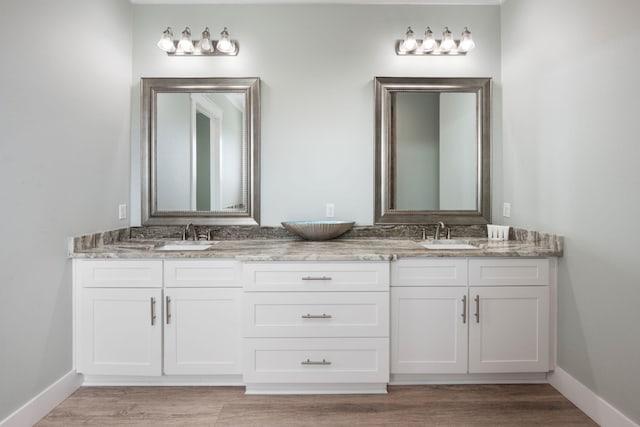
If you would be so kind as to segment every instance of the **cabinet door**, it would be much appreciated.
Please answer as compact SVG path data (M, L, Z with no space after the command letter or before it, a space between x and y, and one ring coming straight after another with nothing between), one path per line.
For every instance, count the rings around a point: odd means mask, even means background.
M469 330L469 373L531 372L547 372L549 365L549 353L548 349L549 333L549 288L545 286L504 286L500 287L470 287L470 308L471 314Z
M91 375L161 375L162 306L160 289L125 289L83 288L79 322L78 372Z
M391 316L392 320L391 341L391 373L467 373L467 326L468 318L465 304L467 297L467 287L396 287L391 289Z
M164 370L165 374L207 375L224 374L241 374L240 358L241 352L241 309L240 300L242 289L226 288L171 288L165 290L165 311Z

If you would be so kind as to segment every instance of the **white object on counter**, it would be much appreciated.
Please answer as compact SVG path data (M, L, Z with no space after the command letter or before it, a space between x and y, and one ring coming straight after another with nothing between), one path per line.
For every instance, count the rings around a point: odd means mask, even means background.
M488 240L500 240L504 241L508 240L510 226L503 226L497 225L489 224L487 225L488 233Z

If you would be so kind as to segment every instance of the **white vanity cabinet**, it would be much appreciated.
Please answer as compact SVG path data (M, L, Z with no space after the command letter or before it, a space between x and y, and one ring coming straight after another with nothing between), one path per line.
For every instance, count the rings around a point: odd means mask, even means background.
M209 260L164 260L165 290L164 288L164 373L168 375L214 375L241 374L241 304L242 290L240 282L240 263L233 261Z
M162 341L162 261L148 260L125 260L111 261L75 260L75 275L77 284L76 313L76 363L78 372L97 375L135 375L156 376L162 374L162 355L160 350Z
M468 263L466 258L425 258L423 259L402 259L392 264L391 303L391 373L408 374L433 373L467 373L468 335L467 325L468 321L467 299Z
M471 315L469 326L469 373L546 372L550 370L550 286L551 282L549 260L521 258L511 259L469 259L469 311Z
M76 349L77 371L86 375L135 376L143 377L167 375L241 375L241 300L240 263L235 261L217 260L102 260L75 260L76 312Z
M248 393L322 393L385 392L389 376L389 262L256 262L243 264L243 278L245 289L243 317L244 344L243 348L244 378Z
M426 258L405 258L395 261L279 261L247 262L225 259L181 258L149 259L74 259L74 315L75 367L92 384L245 384L247 393L385 393L388 381L399 383L516 380L538 379L555 366L556 258L496 258L430 257Z
M431 258L427 259L404 259L393 263L391 291L391 374L437 374L524 373L547 372L550 368L550 289L551 279L548 259Z

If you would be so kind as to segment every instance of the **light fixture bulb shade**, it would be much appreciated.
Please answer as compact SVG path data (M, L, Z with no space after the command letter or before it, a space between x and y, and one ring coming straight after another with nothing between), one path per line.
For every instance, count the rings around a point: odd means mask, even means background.
M194 49L193 43L191 39L191 32L189 28L190 27L186 27L184 31L182 33L182 37L178 44L178 51L181 52L187 53L191 53L195 50Z
M408 29L405 35L405 38L401 46L402 50L407 51L411 51L415 50L417 46L417 42L415 38L414 33L411 28L412 27L408 27Z
M202 34L202 37L198 44L198 48L203 52L211 52L212 48L212 44L210 38L210 34L209 29L210 28L206 27Z
M172 30L169 26L164 32L160 40L158 41L157 46L162 50L166 52L175 52L175 46L173 40L173 34Z
M456 47L455 41L453 40L452 35L452 34L448 28L449 27L445 27L445 29L443 32L443 39L440 46L442 51L446 52L450 51Z
M226 53L232 52L236 49L234 45L231 41L229 35L227 27L225 27L221 33L220 39L217 43L216 48L218 51Z
M473 49L475 45L474 41L472 40L471 33L468 29L466 26L462 34L459 46L459 49L466 52Z
M434 50L436 46L436 42L433 36L433 32L430 29L428 26L425 32L425 37L422 44L422 50L426 52L429 52Z
M199 46L200 51L205 52L211 52L212 45L210 40L208 39L202 39L199 43L198 48Z

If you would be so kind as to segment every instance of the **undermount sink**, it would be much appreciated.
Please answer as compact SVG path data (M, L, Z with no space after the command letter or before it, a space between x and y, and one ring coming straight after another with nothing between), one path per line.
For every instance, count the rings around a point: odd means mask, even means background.
M186 240L184 241L166 242L162 244L155 247L154 249L158 251L200 251L209 249L218 242L216 241L190 241Z
M436 250L461 250L478 249L478 247L467 242L463 240L450 240L445 239L441 240L431 240L420 244L427 249Z

